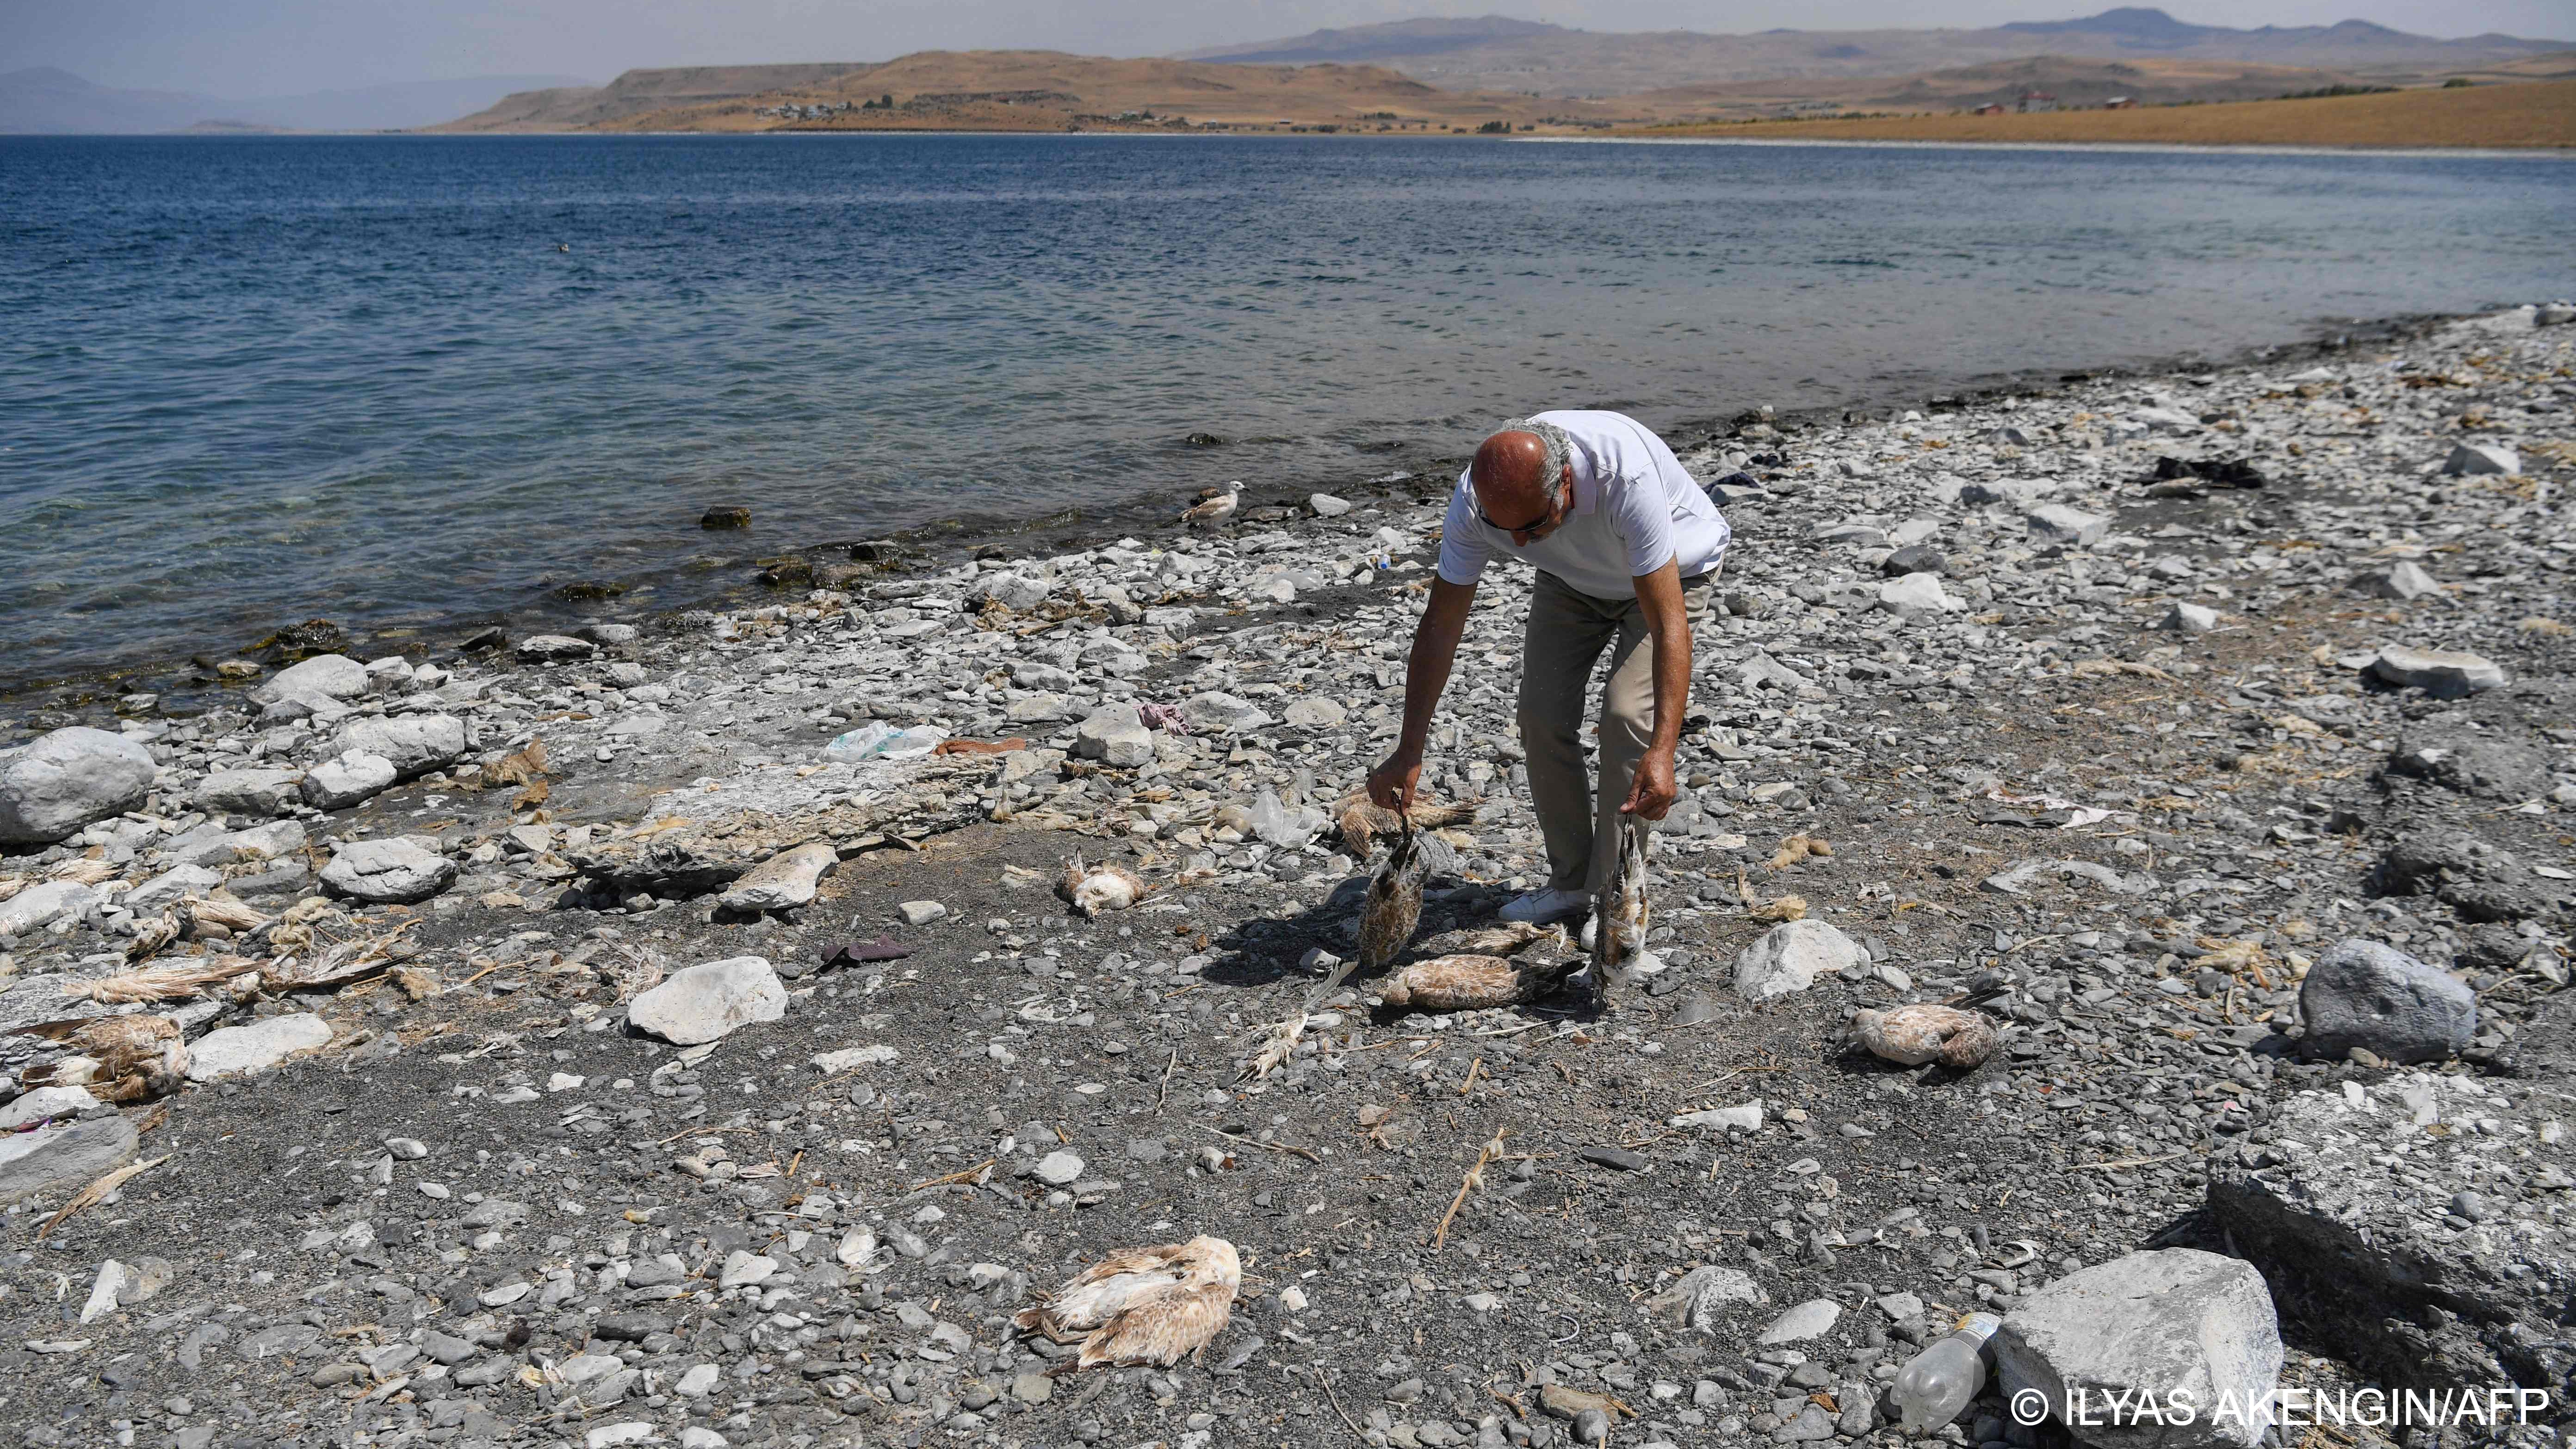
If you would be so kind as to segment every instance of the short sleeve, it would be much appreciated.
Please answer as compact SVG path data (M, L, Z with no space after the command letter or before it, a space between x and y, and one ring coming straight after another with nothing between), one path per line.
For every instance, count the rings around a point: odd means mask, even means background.
M1452 495L1445 518L1437 571L1440 579L1453 585L1470 586L1477 584L1491 555L1481 536L1481 526L1476 520L1471 491L1463 475Z
M1633 578L1648 576L1676 559L1678 551L1668 498L1660 477L1650 474L1645 477L1622 476L1609 487L1614 526L1626 548L1628 574Z

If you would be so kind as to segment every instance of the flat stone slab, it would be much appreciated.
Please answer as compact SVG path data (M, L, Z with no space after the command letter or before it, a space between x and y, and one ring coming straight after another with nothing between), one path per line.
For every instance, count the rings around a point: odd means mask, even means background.
M0 1206L39 1193L74 1190L135 1159L139 1142L135 1128L121 1117L104 1117L81 1123L0 1137Z
M202 1083L224 1076L267 1070L293 1055L327 1045L335 1035L327 1022L316 1013L298 1013L273 1017L244 1026L223 1028L208 1033L190 1045L188 1080Z
M2561 1207L2576 1188L2576 1144L2568 1140L2565 1083L2411 1072L2296 1093L2266 1122L2238 1138L2221 1138L2209 1159L2208 1206L2286 1306L2330 1335L2330 1348L2382 1383L2434 1390L2456 1384L2564 1385L2576 1294L2576 1235Z
M641 994L629 1004L629 1021L637 1028L684 1047L716 1041L748 1023L780 1020L785 1015L786 991L767 958L746 956L696 964L674 973L662 983Z

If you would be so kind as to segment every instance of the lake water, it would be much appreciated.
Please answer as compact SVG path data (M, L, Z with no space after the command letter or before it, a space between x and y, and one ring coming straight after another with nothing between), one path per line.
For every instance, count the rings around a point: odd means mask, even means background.
M577 579L649 584L629 602L675 604L743 577L748 556L958 517L1006 518L1182 497L1208 483L1324 487L1468 449L1492 420L1546 406L1616 406L1662 427L1766 402L1785 408L1911 400L1957 385L2303 339L2355 318L2476 309L2569 292L2576 172L2558 158L1053 136L0 139L0 688L147 660L236 651L282 622L318 616L380 632L543 608L549 589ZM750 535L702 533L696 517L718 502L754 510Z

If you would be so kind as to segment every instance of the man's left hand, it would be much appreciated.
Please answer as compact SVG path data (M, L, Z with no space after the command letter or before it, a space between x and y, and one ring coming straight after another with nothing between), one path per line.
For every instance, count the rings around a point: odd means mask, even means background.
M1630 792L1621 807L1621 812L1635 814L1648 821L1661 821L1678 798L1674 759L1670 752L1649 749L1639 760Z

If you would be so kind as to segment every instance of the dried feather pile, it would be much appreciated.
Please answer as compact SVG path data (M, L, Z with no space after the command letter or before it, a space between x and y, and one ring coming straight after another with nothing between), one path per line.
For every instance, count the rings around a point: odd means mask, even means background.
M1227 1240L1203 1235L1182 1243L1118 1251L1102 1259L1040 1302L1016 1314L1013 1324L1059 1344L1080 1343L1080 1353L1048 1370L1054 1377L1102 1366L1171 1366L1202 1351L1228 1323L1242 1275L1236 1248Z
M1827 840L1801 833L1785 838L1769 864L1773 870L1784 869L1811 857L1830 858L1833 854L1833 848Z
M198 995L210 987L222 986L263 969L264 962L239 955L207 958L143 970L122 972L86 981L65 983L61 988L63 995L110 1004L179 1000Z

